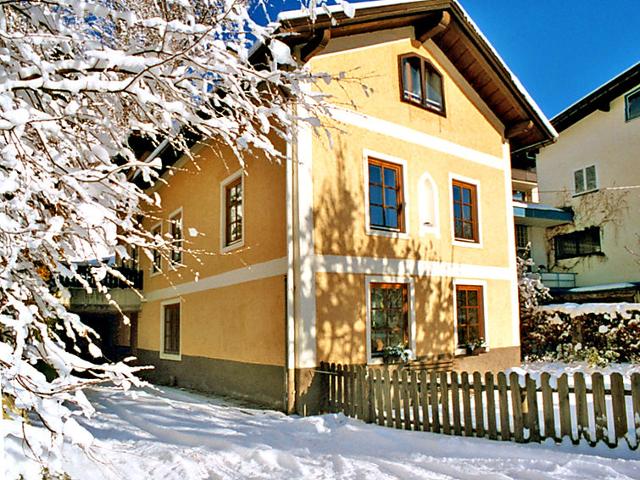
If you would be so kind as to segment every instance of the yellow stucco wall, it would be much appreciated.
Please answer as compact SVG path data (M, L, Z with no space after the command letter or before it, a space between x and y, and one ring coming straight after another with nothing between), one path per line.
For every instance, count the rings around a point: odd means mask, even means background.
M250 363L283 366L284 362L285 320L283 307L284 303L284 280L279 276L176 297L162 301L158 300L145 304L139 317L138 347L147 350L158 351L160 339L160 323L162 302L179 300L181 304L181 354L186 355Z
M316 278L316 287L318 291L317 323L318 335L318 361L352 364L367 363L366 344L366 275L347 274L317 273ZM406 276L405 281L413 280L415 292L415 332L416 356L427 360L438 360L443 356L451 358L454 352L454 325L453 316L454 288L452 279L444 277L426 277ZM513 314L510 302L505 299L505 292L510 289L509 281L488 280L483 287L486 306L485 331L489 349L509 347L513 346Z
M330 139L321 133L313 137L313 166L314 244L316 254L341 257L346 270L362 258L390 258L412 268L418 261L444 265L461 264L474 267L475 280L485 282L486 326L489 348L515 347L519 344L513 285L508 272L515 272L513 250L508 234L513 225L510 197L510 159L504 155L503 127L433 43L420 45L410 39L413 29L398 29L332 40L325 51L311 61L314 69L335 74L344 70L350 79L346 84L323 86L322 90L333 95L332 102L341 108L369 116L358 122L326 121L332 127ZM362 364L366 361L366 311L365 274L320 273L316 274L317 360ZM463 284L464 279L448 276L412 276L415 286L416 355L430 359L454 354L454 279ZM405 235L393 238L368 233L366 228L368 187L365 182L367 156L403 163L405 172L405 214L409 224ZM443 75L446 117L401 101L398 55L416 52L430 60ZM453 245L451 182L451 178L478 183L478 211L480 228L481 248ZM421 227L420 180L427 172L437 187L438 224L426 234ZM398 137L397 132L409 128L417 138L421 134L447 142L447 147L428 146L429 141ZM497 267L504 273L500 280L482 277L483 266ZM370 274L397 275L393 267L384 265ZM395 133L371 125L370 118L385 121ZM369 87L366 94L356 78Z
M138 325L138 348L156 351L160 350L160 301L176 297L170 288L174 285L187 292L200 289L204 281L231 271L240 270L240 283L236 277L231 285L181 295L183 308L181 315L182 354L271 365L282 365L284 361L284 324L285 320L284 281L282 274L243 283L242 275L251 274L251 266L286 257L285 198L285 169L283 164L271 162L260 156L249 158L245 167L244 180L244 246L222 254L220 237L221 191L220 182L239 170L240 166L231 153L223 149L220 156L214 155L214 150L205 145L194 148L195 161L182 161L174 175L165 176L167 183L156 189L162 199L162 210L150 212L145 222L148 228L157 223L157 217L167 220L172 213L182 207L184 239L189 243L185 246L199 253L184 255L185 267L170 271L163 262L164 274L150 275L150 260L143 257L140 264L144 272L144 294L153 301L144 302ZM196 237L189 236L189 228L195 228L201 234ZM165 221L162 226L167 232L169 224Z

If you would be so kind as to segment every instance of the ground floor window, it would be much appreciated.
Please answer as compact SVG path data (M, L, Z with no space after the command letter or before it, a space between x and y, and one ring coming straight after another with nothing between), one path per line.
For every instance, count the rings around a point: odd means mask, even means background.
M381 357L385 355L385 349L397 347L409 348L409 323L408 318L409 314L408 285L401 283L370 283L371 344L371 357Z
M180 355L180 303L174 303L163 305L163 340L162 351L164 354L175 355Z
M456 295L457 335L458 348L469 348L473 349L478 347L483 346L485 338L483 306L483 287L474 285L456 285L455 291Z

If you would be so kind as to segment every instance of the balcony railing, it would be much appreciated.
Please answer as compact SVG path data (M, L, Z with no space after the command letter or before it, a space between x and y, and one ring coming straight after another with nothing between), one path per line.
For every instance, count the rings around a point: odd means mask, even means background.
M143 285L143 272L134 268L119 266L114 268L131 283L136 289L141 289ZM120 288L129 288L129 284L123 280L109 273L105 277L101 282L104 286L111 289ZM76 270L79 275L88 282L91 287L95 287L95 281L89 270L94 267L90 265L79 265ZM68 288L83 288L84 286L77 279L73 278L61 277L61 283Z

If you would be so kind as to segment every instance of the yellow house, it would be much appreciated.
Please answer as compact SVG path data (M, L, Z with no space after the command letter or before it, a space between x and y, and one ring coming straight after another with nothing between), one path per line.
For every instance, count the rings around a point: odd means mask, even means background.
M290 144L280 146L288 159L278 165L256 156L243 169L205 141L194 147L195 162L183 158L177 161L178 170L155 188L164 201L159 221L147 220L150 229L182 235L192 248L212 252L197 259L183 257L184 268L169 270L161 259L143 259L145 299L137 326L137 354L143 363L155 365L152 379L204 390L232 394L291 411L312 412L321 394L318 367L321 361L348 364L381 364L406 348L415 367L497 370L519 363L519 332L511 183L510 150L553 140L553 128L457 2L427 0L359 3L352 19L336 8L330 16L321 12L314 24L303 11L282 13L280 31L297 59L316 71L345 74L349 80L324 86L334 106L331 117L322 119L331 136L300 123ZM191 227L201 234L188 236Z

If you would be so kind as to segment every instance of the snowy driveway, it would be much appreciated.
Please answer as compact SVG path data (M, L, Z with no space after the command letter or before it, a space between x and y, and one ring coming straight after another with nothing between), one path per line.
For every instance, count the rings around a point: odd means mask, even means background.
M72 447L67 448L66 466L73 479L177 479L181 480L222 479L434 479L640 479L640 454L623 449L615 450L549 446L527 446L476 439L468 439L418 432L408 432L370 425L338 415L301 418L286 416L280 413L225 405L223 401L164 387L161 392L140 391L136 401L121 394L106 394L98 390L89 395L101 413L86 423L96 438L96 454L102 462L89 460Z

